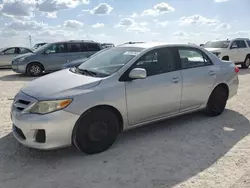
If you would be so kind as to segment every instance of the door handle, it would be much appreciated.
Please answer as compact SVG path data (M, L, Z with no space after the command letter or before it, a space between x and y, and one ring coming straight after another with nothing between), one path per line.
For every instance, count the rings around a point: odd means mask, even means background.
M173 77L171 80L172 83L178 83L179 82L179 78L177 77Z
M217 73L214 71L210 71L209 74L211 76L215 75Z

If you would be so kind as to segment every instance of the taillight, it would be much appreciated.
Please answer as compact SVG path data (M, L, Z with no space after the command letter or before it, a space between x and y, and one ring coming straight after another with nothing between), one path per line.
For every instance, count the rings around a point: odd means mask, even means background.
M235 69L234 69L237 74L239 72L239 68L236 66L235 65Z

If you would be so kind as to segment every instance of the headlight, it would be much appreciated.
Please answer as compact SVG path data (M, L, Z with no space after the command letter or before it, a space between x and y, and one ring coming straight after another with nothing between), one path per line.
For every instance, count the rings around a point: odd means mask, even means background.
M72 99L65 99L63 100L45 101L41 101L36 103L23 111L23 113L30 113L41 114L45 114L60 110L68 106L72 101Z

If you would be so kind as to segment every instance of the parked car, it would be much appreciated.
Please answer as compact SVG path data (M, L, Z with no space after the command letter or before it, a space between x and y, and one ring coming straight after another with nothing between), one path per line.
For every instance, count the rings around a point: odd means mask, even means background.
M13 58L17 57L18 55L25 54L29 54L34 52L30 49L25 47L6 47L8 48L4 48L0 49L0 67L11 67L11 63Z
M33 54L29 54L17 57L18 58L13 59L12 64L12 70L18 73L22 73L26 74L30 76L39 76L46 72L50 72L60 70L63 64L81 58L87 58L97 52L101 50L101 45L98 43L93 41L75 40L69 40L71 41L66 41L51 43L49 43L37 49Z
M103 43L101 44L102 48L107 48L114 47L116 46L112 43Z
M80 65L85 62L88 58L83 58L75 60L74 60L68 63L63 64L62 69L70 68L79 66ZM97 52L91 56L89 57L91 57L100 53L108 49L109 48L105 48Z
M233 62L237 65L241 65L242 68L248 68L250 65L250 40L247 38L235 38L237 39L225 40L220 40L210 41L205 44L204 47L205 48L209 51L213 53L221 59L224 60L232 61Z
M192 45L181 45L150 43L140 43L138 44L125 44L108 50L91 57L78 67L62 70L39 78L31 82L19 91L15 97L11 110L11 114L13 125L13 134L20 143L29 147L41 149L50 149L74 145L81 151L90 154L97 153L107 150L115 141L119 133L135 127L171 117L196 111L203 110L210 116L218 116L223 112L228 99L236 95L239 83L237 73L239 69L231 62L221 60L203 48Z
M34 45L32 49L33 50L35 50L45 45L46 44L48 43L38 43Z

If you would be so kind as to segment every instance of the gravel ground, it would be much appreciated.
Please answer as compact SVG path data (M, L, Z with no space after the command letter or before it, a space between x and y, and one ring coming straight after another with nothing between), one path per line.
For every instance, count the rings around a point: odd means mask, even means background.
M40 151L27 148L18 144L11 134L10 107L12 99L18 90L32 79L21 75L16 74L9 70L0 70L0 176L0 188L78 188L143 188L199 188L228 188L250 188L250 113L249 100L250 88L250 69L240 71L240 85L237 96L228 101L227 109L221 116L214 118L209 118L199 113L184 116L157 124L138 128L122 134L112 148L105 152L97 155L88 156L78 152L73 147L54 151Z

